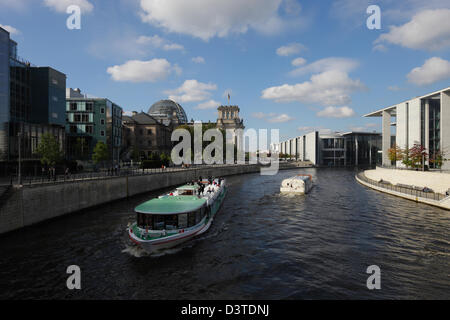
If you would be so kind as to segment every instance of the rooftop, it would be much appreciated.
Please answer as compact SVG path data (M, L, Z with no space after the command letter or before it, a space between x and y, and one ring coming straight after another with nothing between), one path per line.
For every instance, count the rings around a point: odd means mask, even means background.
M193 212L197 210L203 206L207 201L203 198L199 198L195 196L169 196L161 198L153 199L144 203L140 205L135 208L135 212L139 213L161 215L166 215Z

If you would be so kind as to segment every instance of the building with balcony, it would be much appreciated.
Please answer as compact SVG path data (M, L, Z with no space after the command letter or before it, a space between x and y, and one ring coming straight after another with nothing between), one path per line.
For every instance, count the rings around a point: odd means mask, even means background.
M122 149L122 115L123 111L121 107L106 98L94 98L81 94L81 90L68 88L66 92L66 124L67 146L67 155L70 160L91 160L94 149L98 142L102 142L107 145L110 155L110 159L112 163L118 163L120 159L120 153Z

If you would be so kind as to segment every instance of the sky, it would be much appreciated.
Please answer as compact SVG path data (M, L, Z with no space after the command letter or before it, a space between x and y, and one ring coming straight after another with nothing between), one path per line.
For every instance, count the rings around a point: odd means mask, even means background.
M246 129L280 129L280 140L295 137L313 130L328 131L380 131L381 119L361 117L370 112L421 95L450 86L450 2L446 0L367 1L362 0L311 1L289 0L5 0L0 0L0 25L11 32L11 36L18 44L19 56L39 66L51 66L67 75L67 87L80 88L84 94L111 99L126 111L147 111L152 104L161 99L172 98L184 107L189 120L217 121L217 106L228 103L228 92L233 105L239 105ZM65 12L70 5L77 5L81 10L81 29L69 29L66 22L71 15ZM371 4L380 7L380 29L368 29L367 22L374 12L366 10Z

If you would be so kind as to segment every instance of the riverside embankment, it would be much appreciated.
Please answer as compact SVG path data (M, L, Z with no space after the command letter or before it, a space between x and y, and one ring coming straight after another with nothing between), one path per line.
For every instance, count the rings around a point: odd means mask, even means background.
M15 230L47 220L107 203L148 192L179 185L196 179L200 176L204 177L215 176L228 176L260 172L261 166L257 164L243 165L203 166L189 169L169 170L162 172L146 174L78 180L53 183L24 185L20 187L9 187L1 197L0 208L0 234ZM280 169L298 168L298 164L280 164Z

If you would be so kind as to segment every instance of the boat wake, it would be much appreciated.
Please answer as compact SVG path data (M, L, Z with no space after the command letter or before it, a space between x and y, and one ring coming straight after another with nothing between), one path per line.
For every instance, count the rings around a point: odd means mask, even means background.
M144 257L149 255L145 250L138 246L134 244L126 244L125 247L126 248L122 250L122 253L128 254L131 256L138 258Z
M192 241L185 243L173 248L164 249L160 251L156 251L151 253L149 253L139 246L131 242L125 242L125 249L122 250L122 252L136 258L149 257L154 258L158 258L163 256L176 254L180 252L185 249L189 249L195 246L196 243L216 237L221 233L228 230L227 224L225 222L213 233L208 233L208 232L204 235L197 238L192 239Z

